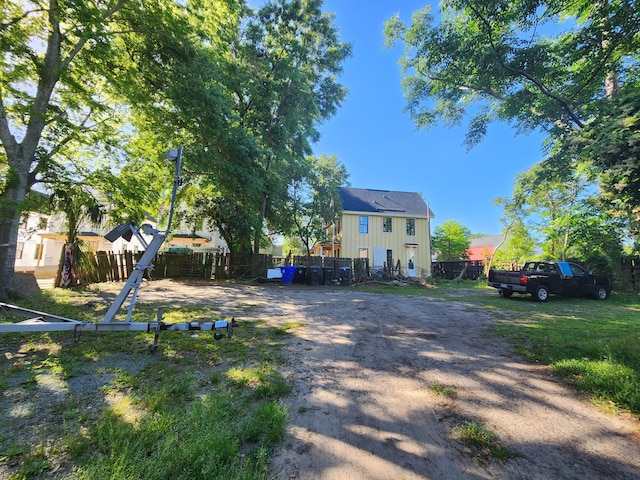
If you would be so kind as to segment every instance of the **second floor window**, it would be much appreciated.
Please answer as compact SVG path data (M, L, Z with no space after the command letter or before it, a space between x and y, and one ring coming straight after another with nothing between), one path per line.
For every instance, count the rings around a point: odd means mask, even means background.
M415 219L407 219L406 226L406 235L409 236L415 236Z
M391 233L392 231L392 218L390 217L384 217L383 220L383 232L387 233Z
M368 232L368 216L360 216L359 219L359 232L362 234L367 234Z

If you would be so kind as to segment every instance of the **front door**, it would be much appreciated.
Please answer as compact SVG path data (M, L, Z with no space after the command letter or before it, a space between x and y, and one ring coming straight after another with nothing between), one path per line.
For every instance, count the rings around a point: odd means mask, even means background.
M407 266L406 268L408 277L415 277L416 275L416 267L415 263L416 259L416 253L415 249L411 248L408 248L406 252L407 252L406 256L407 260Z

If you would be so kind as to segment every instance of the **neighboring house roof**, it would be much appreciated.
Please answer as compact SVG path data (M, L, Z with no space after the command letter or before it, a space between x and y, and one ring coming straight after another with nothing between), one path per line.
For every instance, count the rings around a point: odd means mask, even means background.
M342 205L344 211L373 213L386 214L384 213L415 217L427 217L427 205L420 194L413 192L402 192L385 190L365 189L346 187L340 187L339 192ZM429 217L434 218L433 212L429 209Z
M487 236L471 239L470 246L467 251L468 259L474 261L483 261L491 257L494 252L497 245L502 241L503 237L502 235L497 235L493 236Z
M470 248L479 247L492 246L496 246L503 240L503 235L495 235L491 236L487 236L475 238L471 239Z

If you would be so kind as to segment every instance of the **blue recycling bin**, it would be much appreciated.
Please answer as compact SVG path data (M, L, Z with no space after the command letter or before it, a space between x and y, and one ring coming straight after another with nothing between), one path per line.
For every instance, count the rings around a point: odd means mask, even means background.
M284 267L280 267L282 275L282 283L285 284L292 284L294 275L296 270L295 267L291 266L282 266Z

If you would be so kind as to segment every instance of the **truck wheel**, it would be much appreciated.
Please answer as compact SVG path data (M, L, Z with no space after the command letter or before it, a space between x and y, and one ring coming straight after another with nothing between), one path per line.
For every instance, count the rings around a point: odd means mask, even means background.
M503 297L504 298L509 298L512 296L513 292L510 290L499 290L499 295Z
M543 285L539 285L536 289L533 295L535 300L537 301L544 302L548 300L549 296L549 292L547 287Z
M600 285L596 286L596 290L594 295L595 299L600 300L606 300L608 296L608 293L606 288Z

